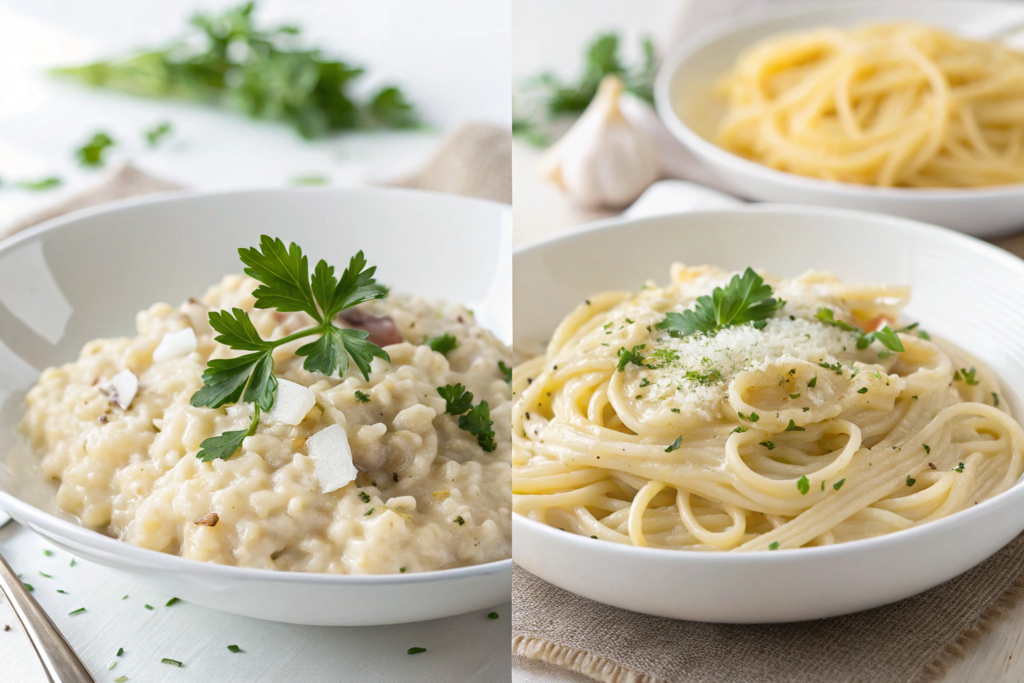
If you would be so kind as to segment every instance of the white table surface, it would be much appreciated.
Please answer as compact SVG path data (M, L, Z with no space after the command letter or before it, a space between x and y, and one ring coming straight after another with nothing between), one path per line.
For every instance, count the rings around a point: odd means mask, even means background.
M556 4L546 0L515 0L513 7L513 28L512 73L515 80L546 70L552 70L566 77L574 77L580 69L582 47L601 31L615 30L623 37L630 56L635 55L636 36L651 34L662 51L672 46L676 36L687 30L687 22L701 23L768 0L641 0L559 0ZM617 214L610 211L582 211L570 205L554 187L538 179L536 168L541 151L517 140L513 149L514 239L517 246L569 230L577 225ZM1024 604L1018 604L978 645L950 668L942 680L946 683L1010 683L1024 680ZM517 655L513 659L513 683L580 683L591 679L550 665L533 662Z
M511 118L508 92L510 53L509 0L345 0L262 0L259 15L269 22L300 23L310 41L348 61L365 64L369 72L359 87L370 89L384 82L399 84L420 110L429 130L348 134L317 142L304 141L287 125L259 121L197 105L146 100L58 82L40 73L47 67L120 54L135 47L162 42L178 34L194 8L212 9L238 4L232 1L6 0L0 3L0 178L8 182L57 174L66 181L60 190L38 193L0 187L0 227L97 183L104 172L79 168L72 151L98 130L108 131L119 143L107 166L125 158L151 173L188 186L211 189L285 184L298 175L326 175L334 185L354 185L383 181L416 170L435 149L440 135L464 122L480 121L509 126ZM184 603L163 607L170 597L141 588L102 567L79 561L73 569L65 552L45 556L46 543L13 522L0 530L0 551L36 590L34 594L81 655L99 682L127 675L130 681L276 682L281 681L439 682L464 681L487 683L509 681L510 605L495 607L501 618L488 620L487 611L420 624L365 628L302 627L238 617ZM9 605L0 599L0 683L41 683L45 678ZM176 131L165 146L150 151L143 143L142 131L163 120L171 120ZM186 663L181 669L159 663L164 656ZM408 648L425 646L428 652L409 657ZM232 655L225 646L236 644L246 652ZM67 613L84 605L88 611L72 617Z

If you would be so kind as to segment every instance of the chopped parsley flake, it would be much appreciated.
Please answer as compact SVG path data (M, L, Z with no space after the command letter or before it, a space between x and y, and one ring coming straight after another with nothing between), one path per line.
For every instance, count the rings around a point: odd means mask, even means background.
M375 507L370 507L365 513L364 511L364 516L369 516L375 511Z
M44 556L45 556L49 557L53 555L53 551L44 549L43 552Z
M817 376L816 375L808 382L807 386L810 388L814 388L816 385L817 380Z
M765 441L758 444L765 446L769 451L774 449L776 447L774 443L771 441Z
M365 503L369 503L371 499L370 498L368 494L367 494L363 491L359 491L358 495L359 495L360 499Z
M161 663L177 667L183 667L183 663L179 661L168 658L162 658Z
M456 523L460 526L462 526L466 523L462 516L458 516L454 521Z
M805 428L797 426L794 420L791 419L788 425L784 431L806 431Z
M998 393L994 392L990 392L993 398L994 403L993 404L994 407L998 407L1000 402L999 398Z
M492 612L487 615L489 619L495 620L499 618L499 614L496 612Z
M780 545L778 541L774 541L769 545L769 549L772 550L776 550L780 547L778 546Z
M845 478L833 484L833 489L837 491L841 489L846 480Z
M791 399L797 399L801 397L801 394L799 393L795 393L797 394L788 394Z
M235 645L229 645L228 644L227 649L233 653L237 653L244 652L239 646Z
M169 599L165 605L165 607L169 607L175 604L181 600L177 599L179 598L173 597Z
M407 567L401 567L399 571L401 572L399 573L404 573L407 571Z
M674 442L665 449L665 452L669 453L679 449L682 443L682 438L680 435Z
M868 392L868 388L866 387L862 387L862 388L857 390L857 393L860 394L865 394Z
M824 363L819 363L819 367L827 369L832 370L838 375L842 375L842 367L841 363L837 362L831 365L823 362Z
M964 471L964 463L960 462L957 468L952 468L952 471L956 472L961 473Z
M122 656L124 652L124 650L123 648L119 648L116 654L116 656Z
M144 607L148 610L152 610L154 609L151 605L147 604L145 604Z
M355 390L354 395L357 401L361 403L368 403L370 400L370 396L367 394L359 390Z
M506 381L511 387L512 381L512 368L505 364L504 361L499 361L498 364L499 369L504 375Z
M926 453L926 454L930 454L930 446L927 444L922 444L923 447Z
M810 486L808 478L804 474L797 482L797 487L801 494L802 495L806 495L809 491Z
M450 333L445 334L433 337L425 338L423 344L435 351L444 355L458 347L458 342L454 335Z
M912 487L916 483L916 479L913 478L909 475L907 475L906 480L906 486L908 487Z
M965 383L970 386L975 386L980 383L976 376L976 370L974 366L969 370L962 368L954 376L954 380L960 380L962 374L962 378Z
M703 373L690 370L686 371L685 375L685 379L693 381L704 386L709 386L717 382L722 379L721 373L717 368L713 368L707 372Z
M626 366L631 363L641 367L647 367L644 363L644 359L641 352L646 346L645 344L635 345L630 351L623 347L618 350L618 356L617 371L623 372Z
M748 431L747 427L739 426L734 429L732 433L742 433Z
M76 615L82 613L86 612L86 608L82 607L77 609L70 612L69 615L70 616Z
M407 652L407 654L412 655L422 653L427 651L426 648L418 647L411 647Z

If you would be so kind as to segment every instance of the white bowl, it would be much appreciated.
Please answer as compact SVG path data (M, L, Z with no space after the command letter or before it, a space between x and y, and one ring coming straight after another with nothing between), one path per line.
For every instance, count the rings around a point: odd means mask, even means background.
M0 463L14 445L25 394L43 368L75 360L83 343L94 338L134 333L134 313L157 301L178 302L202 292L226 273L240 272L237 248L257 244L261 232L298 242L310 256L338 264L360 248L378 268L378 278L398 290L465 303L478 312L478 320L506 341L511 338L511 213L508 206L436 194L394 190L280 189L206 194L181 193L120 203L51 221L0 244ZM0 508L62 549L111 568L157 590L205 606L245 616L309 625L368 625L410 622L454 615L509 602L511 593L511 560L443 571L381 576L355 576L272 571L209 564L135 547L86 529L30 504L11 489L11 477L0 476Z
M779 8L711 28L682 44L667 57L655 83L656 107L667 128L739 195L758 200L798 203L874 211L930 222L979 236L991 237L1024 228L1024 184L976 189L925 189L883 188L822 180L776 170L726 151L715 143L717 125L725 111L725 103L712 91L718 79L732 67L739 53L756 41L773 34L822 26L849 26L882 21L922 21L965 36L982 39L997 35L1024 24L1024 4L1014 3L951 0L907 2L873 1L840 2Z
M754 204L743 208L600 222L578 232L521 248L515 252L514 320L517 346L547 339L561 318L587 297L604 290L637 290L646 278L667 282L670 263L712 264L739 271L749 265L783 276L795 276L812 267L832 271L846 281L909 284L914 289L907 316L984 359L1000 375L1006 399L1019 420L1023 413L1017 392L1024 388L1024 309L1018 301L1024 293L1024 261L992 246L954 232L902 219L851 211ZM757 553L708 553L631 547L574 535L513 514L513 560L545 581L591 599L633 611L686 620L735 623L781 622L823 618L879 606L919 593L966 571L997 551L1024 529L1024 485L1019 484L1003 494L939 521L880 537L837 545Z

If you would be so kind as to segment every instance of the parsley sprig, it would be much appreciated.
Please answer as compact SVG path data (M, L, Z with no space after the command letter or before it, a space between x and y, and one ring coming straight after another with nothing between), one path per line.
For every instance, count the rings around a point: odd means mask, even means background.
M763 329L774 312L782 308L786 302L772 297L772 288L764 283L763 279L748 267L742 276L735 274L726 287L716 287L710 296L706 295L699 297L694 310L667 313L665 319L656 325L657 329L667 331L671 336L680 338L699 333L712 335L727 327L752 322L757 329Z
M472 407L473 395L461 383L437 388L438 394L447 401L445 413L459 417L458 424L459 428L477 437L478 443L485 452L493 452L496 448L495 434L490 416L488 403L484 400Z
M332 322L340 311L365 302L387 296L387 289L374 280L375 267L369 267L361 251L351 258L348 268L337 278L333 267L320 259L310 278L308 259L294 242L287 247L281 240L263 235L259 248L239 249L240 260L246 265L245 273L262 283L253 293L256 308L308 313L317 324L277 340L263 340L246 312L237 308L209 313L210 326L218 333L214 340L236 350L250 352L234 358L210 360L202 378L205 385L191 397L191 406L216 408L241 401L254 404L253 420L247 429L231 431L204 440L197 456L205 462L228 458L237 451L245 437L255 433L261 412L272 409L277 383L274 371L273 351L280 346L305 337L318 336L316 340L297 349L295 354L304 358L303 368L329 376L337 372L340 376L348 369L350 357L366 380L374 357L391 361L386 351L367 340L369 333L358 329L342 329Z

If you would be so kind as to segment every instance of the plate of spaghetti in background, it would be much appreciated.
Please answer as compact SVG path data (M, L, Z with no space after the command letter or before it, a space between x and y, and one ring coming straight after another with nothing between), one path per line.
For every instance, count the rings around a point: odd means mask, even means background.
M763 14L704 33L678 48L666 61L655 88L659 113L672 132L740 194L758 200L795 202L873 210L932 222L980 236L994 236L1020 228L1024 197L1024 54L1014 49L1014 36L1024 20L1024 8L1004 3L951 1L918 3L842 3Z

